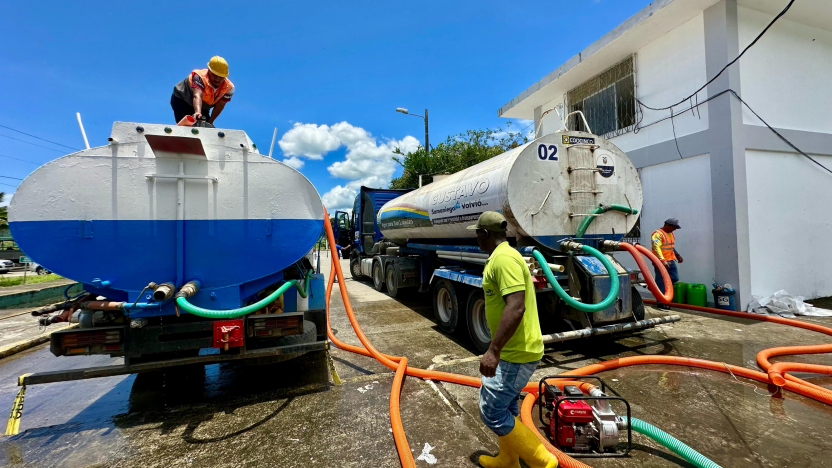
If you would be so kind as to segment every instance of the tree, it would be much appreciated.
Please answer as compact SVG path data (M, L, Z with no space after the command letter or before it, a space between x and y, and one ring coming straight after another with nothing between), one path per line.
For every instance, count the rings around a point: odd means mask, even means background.
M469 130L454 136L450 136L443 142L431 149L430 154L426 152L424 147L420 147L414 152L404 154L398 148L393 152L401 157L394 157L395 161L403 167L403 175L391 181L390 188L398 189L418 187L419 174L423 176L423 185L432 182L432 176L436 174L453 173L474 165L528 142L528 136L522 132L511 128L512 123L508 121L506 130L499 129Z
M8 228L8 207L3 205L0 209L0 229L4 229ZM5 192L0 192L0 204L4 201L5 196Z

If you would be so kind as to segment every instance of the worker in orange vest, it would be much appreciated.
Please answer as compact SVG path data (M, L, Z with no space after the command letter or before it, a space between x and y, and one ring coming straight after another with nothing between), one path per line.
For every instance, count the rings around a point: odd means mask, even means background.
M175 85L171 99L171 106L174 112L176 122L180 122L184 117L191 115L197 120L206 120L209 125L213 123L231 99L235 89L233 84L228 78L228 65L225 59L219 56L214 56L209 61L206 69L195 69L182 81Z
M683 258L675 248L675 238L674 231L680 229L679 221L675 218L669 218L665 222L663 227L654 231L651 236L652 250L655 255L660 259L668 272L673 284L679 281L678 271L676 263L683 263ZM664 282L660 280L661 276L659 269L655 267L655 276L660 290L664 294Z

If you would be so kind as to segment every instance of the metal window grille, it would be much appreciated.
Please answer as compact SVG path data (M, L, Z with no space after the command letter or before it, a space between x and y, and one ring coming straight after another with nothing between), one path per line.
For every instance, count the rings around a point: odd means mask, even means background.
M634 60L634 55L626 59L566 93L566 101L569 112L582 111L591 127L593 133L609 138L623 134L632 130L636 121L636 112ZM580 131L587 131L582 121L578 115L574 115L569 118L568 128Z

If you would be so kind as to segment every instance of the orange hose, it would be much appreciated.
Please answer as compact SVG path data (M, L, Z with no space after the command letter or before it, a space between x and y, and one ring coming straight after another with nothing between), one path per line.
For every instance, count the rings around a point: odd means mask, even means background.
M666 269L659 259L649 250L640 245L634 246L625 242L621 242L620 246L629 252L638 265L647 283L648 288L653 295L659 300L664 303L671 303L674 293L671 279ZM663 294L658 287L656 281L651 274L640 252L647 256L656 267L660 271L665 288L665 293Z
M367 339L357 321L349 299L344 277L337 254L331 223L323 222L331 250L332 265L325 295L327 318L327 337L339 348L376 359L386 366L396 371L390 398L391 422L394 438L402 465L407 468L414 467L415 463L406 438L399 411L400 393L404 375L477 387L481 386L481 379L474 377L408 367L406 358L381 354ZM610 360L569 371L570 374L582 374L589 375L626 366L649 364L663 364L695 367L724 372L765 383L772 383L799 394L832 405L832 391L789 375L786 370L798 370L832 375L832 366L788 363L770 364L767 358L787 354L799 354L831 352L830 345L773 348L758 353L758 362L767 373L713 361L673 356L636 356ZM329 318L331 293L336 274L339 280L339 288L349 320L363 348L344 343L337 338L332 331ZM561 466L568 468L590 468L585 464L557 450L536 428L530 413L537 399L538 382L530 382L522 389L527 392L521 411L521 421L534 431L543 444L558 458ZM793 326L826 334L832 336L832 328L795 320L702 307L671 303L675 307L771 322ZM548 380L559 385L576 384L589 390L590 383L565 381L561 379ZM780 384L775 383L773 377L781 372L785 377ZM329 215L324 208L325 220ZM656 303L647 299L646 303Z

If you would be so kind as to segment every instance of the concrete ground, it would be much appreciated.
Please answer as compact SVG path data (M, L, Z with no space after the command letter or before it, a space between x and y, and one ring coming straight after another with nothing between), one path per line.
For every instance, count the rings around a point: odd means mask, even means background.
M204 368L33 386L28 389L20 435L0 438L0 465L19 467L399 467L389 423L389 395L393 372L371 359L333 348L330 353L342 385L331 384L326 353L314 353L279 365L265 366L212 365ZM602 376L631 403L633 416L657 425L725 467L830 466L832 407L787 392L773 397L763 385L704 370L654 365L615 370ZM830 339L813 332L756 321L718 318L700 313L675 312L682 316L681 322L630 335L571 342L548 348L535 379L615 357L650 354L685 355L756 368L754 357L759 350L772 346L825 343ZM407 377L403 389L400 410L411 448L416 458L428 447L430 455L416 462L419 467L472 467L479 452L496 450L496 439L478 419L476 389L441 383L431 384ZM348 279L346 283L359 320L369 339L384 353L409 356L411 366L427 367L477 376L479 361L463 338L443 335L434 324L428 299L413 293L395 301L366 284ZM9 408L17 390L15 378L22 373L118 363L121 359L102 357L54 358L44 345L0 361L0 409ZM644 437L633 434L634 450L628 459L583 460L595 467L661 467L692 466ZM342 340L359 344L347 321L337 290L333 294L333 327ZM800 362L832 364L830 355L793 357ZM830 388L832 379L816 378L810 381ZM832 319L809 319L814 322L832 325ZM663 315L664 311L648 309L648 316Z

